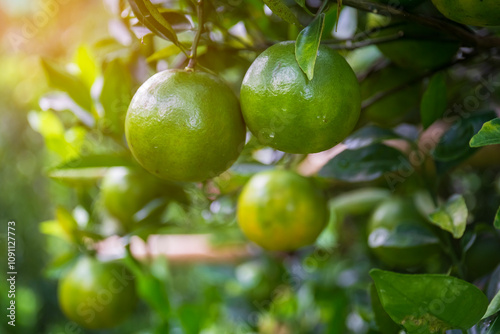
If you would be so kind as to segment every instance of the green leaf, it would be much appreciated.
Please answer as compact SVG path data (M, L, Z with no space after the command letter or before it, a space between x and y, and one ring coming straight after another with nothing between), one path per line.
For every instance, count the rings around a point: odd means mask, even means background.
M122 167L120 166L133 167L137 166L133 162L128 156L114 155L91 155L77 158L66 162L48 171L48 176L50 177L71 185L92 183L104 176L108 168L113 167Z
M458 239L462 237L465 231L466 225L467 224L468 210L464 199L462 195L452 195L445 204L441 206L434 212L428 216L432 223L440 227L440 228L453 234L454 238Z
M203 305L188 304L184 304L177 308L177 313L185 333L188 334L196 334L200 333L201 325L202 327L202 322L206 313L204 311Z
M154 33L160 37L170 41L179 46L179 43L176 32L173 29L170 24L162 15L156 7L152 4L150 0L129 0L132 9L138 20Z
M323 13L317 17L305 28L298 35L295 45L295 56L298 64L309 80L313 79L316 60L324 25L325 14Z
M494 221L494 224L495 228L500 229L500 206L496 213Z
M305 10L309 15L314 16L315 14L311 12L307 6L306 7L306 3L305 0L295 0L295 2Z
M483 146L490 145L500 144L500 118L496 118L483 124L482 128L480 129L478 133L474 135L470 141L470 147L479 147Z
M293 24L299 27L302 27L301 23L298 20L291 10L284 4L282 0L264 0L264 2L269 8L272 12L285 21L291 24Z
M378 295L385 310L396 323L403 325L409 333L442 333L446 330L453 329L460 329L467 330L477 323L485 313L488 303L487 297L475 286L457 278L444 275L426 274L422 275L412 274L401 274L375 269L369 272L375 283Z
M46 75L48 82L51 87L66 93L79 105L89 112L92 108L92 101L90 91L84 82L84 81L77 77L72 75L62 68L46 59L42 59L41 62L42 67Z
M476 113L466 118L462 118L459 120L447 130L441 138L434 150L433 155L437 160L444 161L460 161L472 155L476 150L469 147L469 141L480 129L483 124L496 116L495 112L491 111Z
M174 55L178 54L181 50L180 49L177 45L173 44L172 44L155 52L147 58L147 62L151 62L167 58L173 55Z
M88 88L90 89L95 81L99 73L97 65L89 49L84 46L80 46L77 51L75 57L75 61L80 70L80 76Z
M382 202L386 200L391 194L389 190L382 188L363 188L350 191L342 194L334 198L331 202L331 207L334 208L337 213L343 215L347 214L354 215L362 215L368 213L378 206Z
M371 303L375 318L375 321L378 327L379 333L390 334L397 334L401 331L401 327L393 321L384 309L382 305L378 296L376 288L374 284L370 284L370 293Z
M368 125L358 130L345 139L344 144L348 149L356 149L364 147L376 143L380 143L386 140L391 139L397 139L402 138L397 134L393 130L379 127L374 125Z
M39 229L42 234L54 236L58 238L62 239L68 242L72 242L72 239L66 232L62 227L60 223L56 220L52 220L48 221L44 221L39 224Z
M154 276L147 267L146 269L132 257L128 249L127 255L124 260L127 266L136 277L136 288L138 296L143 300L160 316L162 320L167 321L170 317L170 304L167 290L166 283Z
M498 291L498 292L494 297L490 303L485 314L484 313L483 319L487 318L491 316L500 311L500 291Z
M382 176L386 173L396 171L404 163L409 163L400 151L382 144L377 143L355 150L346 150L337 155L331 160L320 170L319 175L323 177L330 177L349 182L372 181Z
M78 230L78 225L72 214L63 207L59 206L56 210L56 219L59 224L70 240L77 241L78 239L76 235L76 231Z
M447 100L446 77L444 72L439 72L432 77L422 98L420 107L420 111L423 128L425 129L428 127L438 119L441 118L446 109L447 105Z
M500 317L497 317L493 323L489 328L488 332L484 334L496 334L500 333Z
M109 131L120 136L124 133L124 125L126 113L131 100L131 80L128 69L123 65L119 59L116 59L109 63L104 72L103 86L100 96L100 101L104 110L104 116L101 130L105 132Z

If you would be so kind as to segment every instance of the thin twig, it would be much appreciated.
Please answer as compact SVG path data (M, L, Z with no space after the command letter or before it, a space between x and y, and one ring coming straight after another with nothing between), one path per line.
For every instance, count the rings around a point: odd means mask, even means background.
M189 57L190 59L188 64L186 68L186 70L194 70L197 60L197 49L199 41L204 29L203 4L204 6L203 0L198 0L197 7L198 25L198 29L195 36L191 50L191 53Z
M358 42L343 41L341 44L335 43L329 45L330 49L341 50L354 50L358 48L365 47L371 45L381 44L393 41L400 39L405 36L403 32L399 32L394 35L377 38L369 39ZM321 43L324 44L326 43Z
M342 0L343 5L345 5L362 10L372 12L383 15L388 16L394 15L403 17L407 20L415 22L424 25L432 27L440 31L450 34L460 40L465 46L472 46L480 48L487 48L500 47L500 38L495 36L480 36L471 31L465 26L452 22L452 21L410 13L401 8L385 4L364 0ZM334 0L338 2L340 0Z
M370 106L388 96L395 93L400 91L417 83L424 79L433 75L441 71L452 67L457 64L462 63L471 59L478 54L477 53L473 53L466 58L453 61L430 71L426 72L419 76L403 84L388 90L380 92L365 100L362 104L362 109L365 109Z

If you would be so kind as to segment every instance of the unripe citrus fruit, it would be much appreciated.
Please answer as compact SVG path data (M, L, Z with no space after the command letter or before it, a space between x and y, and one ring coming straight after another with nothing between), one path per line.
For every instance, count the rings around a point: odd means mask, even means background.
M361 102L359 85L356 76L344 58L334 51L324 46L319 47L313 79L309 80L298 65L295 56L295 42L283 42L271 46L255 59L243 79L240 97L243 115L250 130L261 142L276 149L291 153L311 153L327 150L343 140L351 132L359 117Z
M439 239L434 235L432 226L420 214L411 201L399 198L394 198L386 201L379 206L373 213L368 223L368 244L378 258L387 265L400 268L408 268L418 266L422 264L431 256L438 253L440 249L439 244Z
M101 262L92 257L85 256L80 258L74 267L60 280L58 292L60 306L64 314L71 320L86 328L93 329L102 329L114 327L129 317L135 309L137 302L134 279L125 267L115 262Z
M245 125L241 115L238 101L231 90L223 81L211 74L196 71L174 70L167 70L154 75L142 85L134 96L128 110L125 125L127 141L135 158L149 172L163 179L179 181L201 181L218 175L230 167L237 158L244 145L245 135Z
M464 24L478 26L493 26L500 25L500 2L496 0L432 0L433 3L440 12L445 16L454 21Z
M326 201L322 194L314 185L312 181L291 171L281 170L273 170L259 173L253 176L244 187L238 199L237 218L241 229L248 238L267 250L288 251L299 248L314 242L326 224L328 217Z
M173 200L183 203L187 202L187 197L185 192L179 185L159 179L144 171L136 169L117 167L109 170L106 174L102 181L101 188L101 196L102 202L107 212L112 216L118 219L127 230L134 225L133 224L139 220L135 215L149 203L156 199L163 199L167 203Z

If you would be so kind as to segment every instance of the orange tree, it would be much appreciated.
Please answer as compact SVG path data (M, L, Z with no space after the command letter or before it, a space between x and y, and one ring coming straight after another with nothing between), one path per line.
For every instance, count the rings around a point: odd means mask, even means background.
M500 287L500 179L499 62L500 38L498 6L494 1L401 1L181 0L165 1L131 0L114 2L113 35L78 50L70 72L49 58L41 61L51 87L64 93L60 101L30 115L30 124L43 135L47 148L54 153L47 175L76 191L74 207L58 207L54 221L42 222L42 231L66 241L49 269L60 274L60 297L63 313L84 328L116 327L116 333L347 333L499 333ZM233 254L227 259L207 264L205 254L182 258L175 255L191 254L198 244L174 242L187 234L205 238L214 248ZM175 252L151 250L153 235L176 248ZM140 240L149 241L145 257L139 257L132 246ZM105 246L112 237L119 241L112 253ZM105 261L113 253L122 265ZM127 265L125 281L116 275ZM134 309L136 294L141 302Z

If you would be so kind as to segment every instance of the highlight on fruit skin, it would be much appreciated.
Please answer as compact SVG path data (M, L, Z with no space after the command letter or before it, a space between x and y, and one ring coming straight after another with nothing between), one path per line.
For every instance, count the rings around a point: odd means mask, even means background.
M67 274L62 277L59 283L58 292L59 305L67 318L88 329L106 329L114 327L126 320L135 310L138 300L135 288L135 280L131 273L122 265L117 262L102 262L91 256L86 255L79 258L76 263Z
M479 1L475 0L432 0L432 2L439 11L448 18L456 22L468 25L477 26L496 26L500 25L500 2L497 0L483 0Z
M242 113L249 129L261 143L285 152L307 154L327 150L339 143L349 135L358 121L361 107L360 87L354 72L344 58L331 49L321 45L318 50L313 79L309 80L298 65L295 56L295 42L289 41L275 44L267 49L255 59L244 77L240 94Z
M271 170L256 174L245 185L239 197L237 205L237 218L239 226L247 238L267 250L274 251L290 251L313 243L319 235L327 223L329 214L327 208L326 200L320 190L313 184L311 180L291 171L283 170Z
M126 138L133 156L146 170L160 178L168 180L189 182L202 181L216 176L226 170L235 162L243 148L246 134L246 129L237 98L228 86L219 78L211 74L199 71L167 70L153 75L139 88L132 100L127 113L125 124Z

